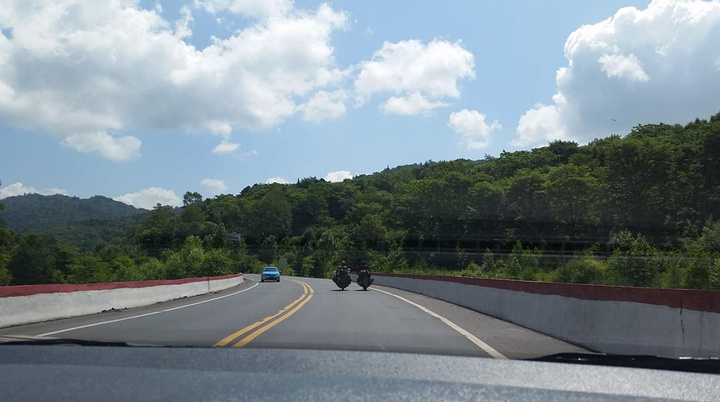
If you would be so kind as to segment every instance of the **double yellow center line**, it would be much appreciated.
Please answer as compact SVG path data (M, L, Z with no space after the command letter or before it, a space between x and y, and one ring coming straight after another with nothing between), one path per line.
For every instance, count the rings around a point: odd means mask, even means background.
M292 281L299 284L303 287L303 294L298 298L275 314L267 317L236 332L226 337L215 344L214 347L223 347L229 344L245 334L250 333L236 343L231 347L243 347L266 331L283 321L294 314L301 308L313 297L314 291L308 284L298 281Z

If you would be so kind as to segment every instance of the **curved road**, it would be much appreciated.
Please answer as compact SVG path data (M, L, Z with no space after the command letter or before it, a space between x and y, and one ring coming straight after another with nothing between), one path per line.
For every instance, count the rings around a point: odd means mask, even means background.
M246 275L242 285L221 292L139 308L61 320L0 330L0 335L44 336L121 342L148 345L326 349L383 351L494 357L499 358L527 358L562 352L580 352L584 350L536 332L448 303L420 295L391 288L375 286L364 292L354 283L346 291L339 291L332 281L324 279L285 277L278 283L259 283L258 275Z

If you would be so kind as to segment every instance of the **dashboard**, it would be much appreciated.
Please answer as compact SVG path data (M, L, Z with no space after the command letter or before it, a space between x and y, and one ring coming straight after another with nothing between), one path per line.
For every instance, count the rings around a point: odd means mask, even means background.
M292 400L296 401L351 400L574 400L580 399L605 400L658 398L680 400L716 400L720 392L720 375L653 370L454 356L325 350L117 347L0 345L0 395L19 401L77 400L82 401L170 400L177 401Z

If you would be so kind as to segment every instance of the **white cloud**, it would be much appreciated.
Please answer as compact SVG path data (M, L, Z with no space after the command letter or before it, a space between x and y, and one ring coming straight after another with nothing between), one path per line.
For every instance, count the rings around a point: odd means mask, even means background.
M418 92L416 91L406 97L391 97L386 101L378 106L382 112L403 115L413 115L430 112L436 108L448 106L448 104L441 102L431 102Z
M354 84L358 105L365 102L375 93L386 93L400 95L386 101L383 110L393 113L398 111L407 113L413 111L420 113L426 111L428 106L447 98L457 98L461 95L457 83L459 79L474 79L474 56L462 47L461 41L452 42L436 39L426 45L417 40L402 41L395 43L385 42L380 50L376 51L370 61L359 64L359 72ZM424 109L418 102L422 100L426 102Z
M333 32L348 27L348 16L324 4L313 10L294 9L290 1L259 2L243 1L197 1L196 6L215 12L222 10L270 17L256 20L227 38L215 38L205 49L198 49L182 40L191 34L192 14L186 7L177 22L165 21L158 8L141 9L137 1L114 0L89 2L76 0L35 0L30 9L26 2L8 2L0 8L0 25L13 28L12 40L0 36L0 122L22 128L45 130L63 139L70 138L66 145L115 160L125 160L139 152L140 139L122 135L123 130L158 130L217 133L227 140L234 128L259 129L276 127L298 111L297 105L320 90L335 90L348 73L337 68L331 41Z
M192 14L192 12L188 6L183 6L180 11L181 18L175 22L175 37L181 39L193 36L192 35L192 30L190 26L194 21Z
M485 122L486 116L474 110L463 109L461 111L450 114L448 122L448 126L453 129L456 133L463 135L465 144L468 149L478 150L487 147L490 143L490 137L493 132L503 127L496 119L489 125Z
M266 180L266 184L271 184L275 183L282 184L289 184L289 181L282 177L271 177Z
M182 205L182 199L176 195L174 191L158 187L150 187L137 192L115 197L113 199L117 201L125 203L134 206L138 208L151 209L157 205L155 204L168 205L175 207Z
M601 71L605 72L609 78L617 77L618 78L623 78L632 81L644 82L649 80L649 78L643 69L641 64L637 57L633 54L627 56L619 54L603 54L598 60L601 66Z
M547 105L537 104L534 108L529 110L520 118L517 130L520 135L512 143L517 146L526 146L544 142L545 141L559 140L567 138L567 130L563 123L560 110L557 105Z
M242 14L253 17L276 17L281 16L287 13L292 9L293 5L292 0L195 0L193 5L197 8L203 8L208 12L214 14L224 11L228 11L237 14Z
M140 156L139 152L141 145L141 141L134 136L114 137L104 132L84 134L74 134L67 137L62 141L62 145L83 153L97 153L107 159L118 162L125 161Z
M224 155L231 154L238 150L241 144L228 141L224 140L213 149L212 153L220 155Z
M218 194L225 192L228 188L224 180L211 178L207 178L202 180L201 184L212 191L213 193Z
M327 174L324 179L325 180L329 182L341 182L347 179L350 179L354 176L348 171L335 171Z
M0 189L0 199L27 194L33 194L50 195L57 194L68 195L68 191L64 189L54 188L50 188L38 190L32 186L24 186L22 182L17 182Z
M565 44L565 55L569 64L556 72L557 91L550 105L539 104L525 113L520 119L514 144L528 146L556 139L572 139L582 142L611 134L625 134L635 125L659 122L682 123L714 114L720 109L720 73L718 66L720 53L720 1L653 0L644 10L630 7L619 9L611 18L595 24L582 26L570 35Z
M346 113L345 101L347 97L345 90L338 90L331 92L320 90L305 103L298 106L298 110L302 112L303 116L303 120L315 122L320 122L324 120L338 118Z

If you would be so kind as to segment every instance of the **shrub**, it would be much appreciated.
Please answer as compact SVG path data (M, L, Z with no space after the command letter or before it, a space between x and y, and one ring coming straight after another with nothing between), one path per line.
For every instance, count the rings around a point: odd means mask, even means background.
M490 249L486 249L483 255L482 265L482 269L486 272L492 273L496 272L500 269L500 265L495 258L494 253Z
M168 276L173 279L197 276L202 276L202 266L204 258L204 251L202 247L202 240L196 236L188 236L185 240L182 248L177 252L169 252L166 256L166 260Z
M616 284L630 286L636 286L647 287L653 284L659 269L656 257L656 250L647 241L644 236L639 234L635 238L629 231L624 231L618 236L617 245L613 251L608 263L609 269L612 275L612 281Z
M0 266L0 286L4 286L10 284L12 280L12 277L6 267L2 266Z
M72 283L108 282L114 281L114 274L107 268L107 264L105 263L98 257L90 255L80 255L69 265L70 277Z
M402 250L399 248L394 248L385 253L381 253L373 251L368 253L368 265L373 272L400 272L408 270L408 265L407 261L404 257Z
M130 257L126 255L115 257L111 263L111 269L115 274L115 281L140 281L146 279L137 265Z
M483 268L482 266L478 264L473 261L471 261L464 270L459 273L460 276L469 277L484 277Z
M687 270L685 285L685 287L692 289L709 289L710 285L709 281L710 277L712 261L709 257L699 257L691 260Z
M607 269L605 263L596 259L584 257L585 258L574 259L560 266L554 273L553 281L557 282L587 284L602 284L606 282Z
M667 265L659 280L659 285L664 288L669 288L673 289L682 288L684 285L687 268L687 263L680 258L673 258L665 264Z
M709 288L713 290L720 290L720 259L715 259L713 263L710 268L709 281Z
M151 257L144 261L140 264L138 268L144 280L156 280L165 279L167 276L165 264L158 260Z
M225 250L219 249L213 249L206 253L205 253L201 267L200 276L217 276L232 274L232 269L230 257Z

